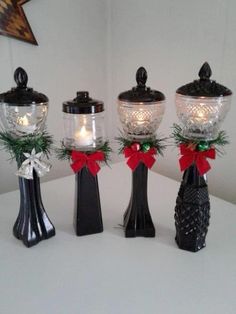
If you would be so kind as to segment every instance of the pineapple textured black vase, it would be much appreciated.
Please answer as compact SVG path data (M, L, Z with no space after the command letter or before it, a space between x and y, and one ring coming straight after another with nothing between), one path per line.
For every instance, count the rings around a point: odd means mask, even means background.
M182 124L181 126L174 126L175 131L173 133L176 143L179 147L181 156L179 160L180 168L184 173L177 199L175 210L176 242L180 249L196 252L206 246L206 237L208 230L210 215L210 205L207 182L206 181L206 174L211 168L210 164L207 159L215 159L216 151L216 145L224 145L228 143L225 138L224 131L220 131L220 127L230 107L232 91L210 79L212 72L209 65L206 61L199 70L199 79L184 85L177 89L176 94L176 109L178 117Z
M185 170L176 203L175 211L176 241L180 249L196 252L206 246L206 235L208 231L209 222L210 216L210 203L209 199L208 188L205 176L200 176L197 169L195 165L193 165L186 170Z

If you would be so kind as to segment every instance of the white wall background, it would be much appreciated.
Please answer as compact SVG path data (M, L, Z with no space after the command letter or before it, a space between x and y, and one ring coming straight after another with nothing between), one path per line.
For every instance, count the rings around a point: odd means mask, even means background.
M106 121L109 138L117 136L118 120L116 110L116 98L119 93L135 85L135 72L140 65L145 66L149 74L148 85L165 93L167 99L165 115L159 131L165 135L171 134L170 126L178 120L175 113L174 94L176 88L196 78L199 69L204 61L208 61L212 68L214 79L236 91L236 21L235 16L236 4L235 0L178 0L67 0L39 0L30 2L24 5L25 12L40 46L36 47L19 41L0 36L0 66L1 72L0 93L14 86L13 77L14 69L19 65L25 68L29 76L29 84L50 97L50 110L48 120L48 128L58 141L63 136L61 108L62 101L72 98L77 90L89 90L93 97L105 100L108 118ZM226 148L227 154L212 163L213 168L209 175L209 185L211 193L236 203L236 177L235 156L236 150L235 109L234 100L229 114L224 124L224 128L230 136L231 144ZM181 176L178 167L177 149L170 148L166 151L165 158L160 158L155 167L156 171L179 180ZM17 188L17 181L12 166L7 161L8 155L1 151L0 160L0 193ZM53 159L53 171L44 179L48 180L71 173L67 164Z

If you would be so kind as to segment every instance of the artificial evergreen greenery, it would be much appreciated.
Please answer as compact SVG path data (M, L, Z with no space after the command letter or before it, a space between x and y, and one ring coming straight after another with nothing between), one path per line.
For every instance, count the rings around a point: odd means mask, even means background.
M122 154L126 146L127 147L131 147L131 145L135 143L139 143L141 147L141 151L145 151L145 149L144 149L146 145L150 146L150 148L156 148L157 152L161 155L163 156L163 152L167 145L165 144L166 138L162 138L154 137L147 138L143 140L131 140L126 137L122 132L121 135L118 137L116 139L120 145L119 152L119 154Z
M23 153L31 153L32 149L34 148L36 152L36 153L41 152L42 152L49 158L50 151L53 141L53 139L51 135L49 135L45 130L43 133L39 134L31 134L24 136L20 137L16 137L8 132L0 132L0 145L2 149L9 153L10 153L11 159L16 159L17 162L21 162L23 157L24 157Z
M175 143L178 147L180 144L184 144L188 145L191 144L197 146L204 144L210 148L210 147L214 146L219 154L221 154L223 153L221 149L218 147L222 147L228 144L229 144L228 136L227 135L225 131L221 130L218 134L217 138L213 140L203 140L194 138L194 139L185 138L182 134L182 129L180 125L176 124L174 124L173 127L172 138L174 138L175 142Z
M104 153L105 157L105 158L104 162L107 163L110 159L110 154L112 151L112 150L109 145L109 141L106 141L101 147L97 147L95 150L91 151L84 151L82 152L89 155L97 151L101 151ZM57 148L56 151L57 158L60 160L66 160L70 161L72 149L68 149L64 144L62 141L61 148Z

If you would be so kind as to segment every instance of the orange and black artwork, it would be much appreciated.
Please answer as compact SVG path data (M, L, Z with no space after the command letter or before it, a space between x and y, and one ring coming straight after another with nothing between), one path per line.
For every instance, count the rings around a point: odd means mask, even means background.
M22 5L31 0L0 0L0 34L7 36L13 37L20 40L36 45L38 45L30 26L25 15L23 10Z

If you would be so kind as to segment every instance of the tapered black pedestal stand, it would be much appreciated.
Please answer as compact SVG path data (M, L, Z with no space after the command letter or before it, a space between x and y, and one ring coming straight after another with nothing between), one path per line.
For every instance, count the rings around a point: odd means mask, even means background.
M199 175L198 171L195 165L193 165L184 172L183 178L178 195L176 203L175 212L176 241L180 249L195 252L205 247L205 243L206 235L208 230L210 215L210 205L209 198L208 189L206 181L204 177Z
M80 236L99 233L103 231L103 226L101 210L99 191L98 182L97 176L93 176L87 168L88 167L83 167L75 176L76 183L75 200L74 223L76 234Z
M33 171L33 179L31 180L25 179L19 176L20 200L20 208L18 216L13 228L13 233L16 238L22 240L25 246L30 247L35 245L42 240L47 239L55 235L55 229L48 216L47 215L42 202L41 196L40 185L40 181L35 171Z
M132 178L132 189L131 198L127 209L124 215L124 221L125 237L134 237L138 236L149 237L155 237L155 230L149 210L147 196L147 189L148 169L143 163L139 163L138 167L133 171Z

